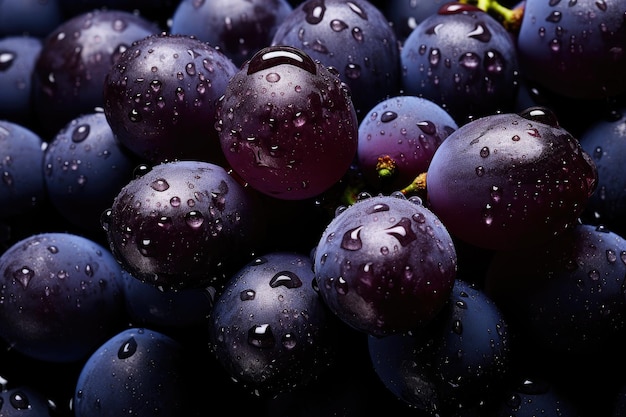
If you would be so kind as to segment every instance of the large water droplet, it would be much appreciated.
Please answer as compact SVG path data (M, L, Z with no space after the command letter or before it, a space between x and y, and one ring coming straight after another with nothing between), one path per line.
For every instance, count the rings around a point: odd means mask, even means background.
M408 245L416 239L416 236L414 232L411 227L411 220L406 217L402 217L400 221L393 226L385 230L386 233L396 238L403 247Z
M262 324L260 325L255 325L250 328L248 332L248 343L255 347L262 348L272 348L275 344L275 338L272 331L270 324Z
M138 346L135 338L131 336L131 337L122 344L119 349L117 355L119 359L126 359L132 356L136 351Z
M298 276L294 273L290 271L281 271L274 275L271 279L269 283L270 287L275 288L281 286L292 289L293 288L297 288L302 286L302 282Z
M345 232L342 239L341 246L342 248L347 250L354 251L358 250L362 248L363 243L360 237L360 233L364 226L359 226Z

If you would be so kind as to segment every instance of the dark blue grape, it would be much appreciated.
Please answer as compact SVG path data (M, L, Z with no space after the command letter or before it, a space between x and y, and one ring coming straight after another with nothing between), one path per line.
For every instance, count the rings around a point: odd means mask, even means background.
M222 284L232 272L248 261L248 257L255 249L264 230L264 222L259 215L262 211L255 194L249 189L245 188L221 166L202 161L171 161L150 167L123 187L114 200L111 208L102 219L111 250L118 260L131 275L140 280L165 289L178 289Z
M70 223L87 232L101 231L100 216L105 209L109 208L114 198L119 192L133 177L133 171L140 161L117 142L103 112L85 114L74 119L56 134L44 151L44 177L48 197L53 205Z
M432 14L421 21L406 39L401 50L402 84L405 93L423 97L437 103L450 113L460 126L465 124L468 120L498 112L512 111L519 80L519 66L513 39L500 22L486 12L475 7L458 3L451 3L443 6L438 13Z
M0 170L0 199L2 203L0 207L0 218L5 219L26 212L33 212L46 200L46 193L43 172L44 143L41 137L29 129L14 122L0 120Z
M416 200L398 196L379 195L364 198L347 207L331 220L321 236L314 255L314 271L321 296L335 314L353 328L375 336L383 336L410 330L433 319L446 303L453 286L456 273L456 253L452 240L445 227L433 213Z
M36 60L42 48L42 39L32 36L9 36L0 39L0 90L2 94L0 98L0 119L20 124L32 130L37 131L34 121L34 114L32 100L32 77Z
M299 49L288 46L275 46L261 49L230 79L223 98L218 103L216 127L219 133L222 150L229 165L251 187L265 194L279 199L300 200L317 196L327 190L346 173L356 154L358 135L358 123L354 107L345 87L337 75Z
M124 291L127 314L131 323L136 327L146 327L168 331L180 329L188 331L192 329L205 329L208 325L208 317L213 306L214 289L210 287L206 288L195 288L181 289L174 291L164 291L150 283L143 282L123 270L124 282Z
M239 67L259 50L269 45L278 27L294 8L286 0L181 0L172 16L170 32L174 34L192 35L203 41L217 47Z
M50 406L47 398L39 391L27 385L21 385L8 388L4 387L0 392L0 415L3 417L50 417L55 415L54 408Z
M547 89L565 97L584 99L597 99L620 95L626 92L626 80L623 75L626 71L626 56L624 42L626 35L626 25L624 24L625 2L587 0L567 1L539 0L526 0L524 7L524 14L517 40L517 51L524 76Z
M423 327L417 327L409 332L380 338L370 336L368 340L371 359L376 373L388 389L401 399L423 412L432 413L441 412L443 416L457 410L484 408L500 393L502 384L509 375L511 354L508 325L502 312L490 298L481 290L464 281L455 280L454 287L444 308L431 323Z
M576 226L545 244L536 244L530 247L513 251L500 251L495 254L489 266L485 286L487 294L499 305L509 319L524 335L529 344L543 351L578 357L603 351L605 347L620 342L626 326L626 300L623 293L626 273L626 239L604 228L582 224Z
M626 172L622 164L626 157L626 108L622 108L616 119L597 119L589 124L578 137L583 148L592 158L598 170L598 185L590 198L583 214L585 221L606 226L614 232L624 236L626 232L626 219L624 215L626 207Z
M62 22L64 17L59 5L59 0L50 0L46 1L32 0L5 0L0 3L0 37L11 36L21 36L25 35L40 38L44 38Z
M359 141L357 151L358 165L368 183L376 189L388 192L400 190L411 184L418 175L426 172L436 149L458 126L454 119L440 106L429 100L413 96L397 96L386 99L372 108L365 116L359 126Z
M327 309L314 287L314 278L311 259L306 255L290 252L270 252L254 259L233 275L216 298L209 329L212 347L218 360L232 377L241 384L266 395L274 395L280 392L290 391L310 383L322 374L333 363L335 335L338 323Z
M185 349L179 342L163 333L143 328L130 328L121 331L102 343L85 362L77 380L73 404L73 412L76 417L119 416L128 414L139 417L156 416L188 416L192 406L201 408L197 401L192 402L187 358Z
M471 244L488 249L500 250L531 246L547 241L575 224L597 184L598 174L592 159L582 148L577 139L559 125L552 112L545 108L531 108L521 113L494 114L465 124L451 134L436 150L427 172L426 185L429 206L453 235Z
M83 360L101 343L121 328L125 320L121 268L109 251L97 243L79 235L64 233L42 233L26 238L10 247L0 257L0 300L0 337L15 350L29 357L49 362L71 362Z
M44 39L42 49L36 62L33 79L33 98L35 113L41 129L46 134L52 136L73 119L85 113L92 113L96 107L103 107L103 83L106 75L122 53L136 40L159 31L156 25L134 13L115 10L95 10L78 15L65 21L58 26Z
M300 49L325 66L334 68L343 82L349 86L356 111L360 119L372 107L380 101L390 96L397 95L400 90L400 58L399 45L395 32L381 10L366 0L347 1L343 0L308 0L300 3L280 24L272 40L272 45L288 45Z
M214 125L216 114L216 102L224 93L227 83L237 70L232 61L216 48L194 37L182 35L172 35L164 32L138 40L122 54L106 75L104 85L104 111L114 133L120 142L138 156L153 163L182 159L205 161L223 165L223 157Z

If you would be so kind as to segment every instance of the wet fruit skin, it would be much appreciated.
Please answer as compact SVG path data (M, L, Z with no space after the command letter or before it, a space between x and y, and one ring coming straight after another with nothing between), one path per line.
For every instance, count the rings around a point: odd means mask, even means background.
M320 298L315 288L312 262L308 255L291 252L270 252L253 259L232 276L217 297L210 317L209 334L212 348L218 361L234 379L251 391L256 390L266 395L275 395L281 392L288 392L310 383L330 368L334 358L334 347L338 322Z
M111 202L123 186L133 178L133 170L141 161L121 145L115 137L102 112L83 114L70 122L55 135L44 151L43 169L47 195L54 208L72 224L88 233L101 232L100 216L104 210L110 207Z
M415 199L408 200L402 196L379 195L365 198L346 208L333 218L322 234L314 254L314 268L316 280L321 296L332 311L349 326L371 335L380 337L410 330L427 323L441 311L452 289L456 272L456 253L449 234L434 214Z
M426 184L429 206L453 235L473 245L491 250L505 250L536 245L552 238L576 223L597 183L597 170L590 156L584 151L576 138L559 126L552 112L545 108L531 108L519 113L494 114L465 124L450 135L435 152L427 173Z
M184 347L178 341L163 333L146 328L137 328L131 327L111 336L86 360L77 380L73 401L73 416L78 417L109 416L127 414L140 416L159 415L167 416L186 415L191 411L190 407L198 407L198 401L191 401L189 386L190 386Z
M111 251L126 270L135 278L166 290L171 289L194 288L210 285L220 286L231 272L245 263L259 241L264 223L257 215L263 212L254 195L240 184L221 166L201 161L171 161L149 167L120 190L110 209L102 218Z
M229 80L237 72L237 68L230 59L214 47L194 37L183 35L174 35L163 32L139 39L122 54L116 64L109 68L104 80L103 94L105 114L113 132L121 143L142 159L155 163L180 159L206 161L223 165L223 158L214 126L217 100L222 96Z
M514 42L511 36L497 20L485 12L475 7L456 3L443 4L438 12L427 17L420 22L404 41L400 56L402 72L401 84L405 94L414 95L428 99L442 106L461 125L472 119L498 112L509 112L513 110L511 105L516 95L520 74L520 70Z
M218 103L216 124L223 153L230 167L251 187L274 198L290 200L301 200L317 196L328 189L344 175L355 157L358 138L358 123L355 109L345 86L336 74L301 50L288 46L270 46L259 51L231 78L223 96Z
M408 332L381 338L368 336L368 346L374 370L385 386L403 401L426 413L449 412L460 409L479 409L500 396L503 384L510 374L510 337L507 320L497 305L480 289L462 280L455 280L454 287L444 308L431 323Z
M32 36L21 36L7 36L0 39L0 89L3 93L0 97L0 120L5 120L20 124L24 127L35 130L32 100L32 83L31 76L38 56L42 48L42 39Z
M400 76L400 55L397 36L384 14L369 1L319 0L308 0L301 3L280 23L270 45L289 45L300 49L327 67L333 67L350 89L353 103L360 119L374 105L388 96L397 95L401 89Z
M279 24L289 15L293 8L286 0L206 0L202 1L192 0L182 0L178 5L172 16L170 32L174 34L181 34L192 35L203 41L217 47L239 67L259 50L269 45Z
M32 235L14 244L0 256L0 300L0 337L17 351L30 358L55 363L69 363L83 360L101 343L124 326L124 302L123 298L121 268L110 252L98 243L76 234L50 232Z
M35 114L45 139L54 135L74 118L84 113L90 113L103 105L103 82L110 67L134 41L159 31L155 24L133 13L115 10L94 10L76 16L63 22L43 40L42 49L36 62L33 77L33 99Z
M40 136L31 130L17 123L4 120L0 120L0 169L2 170L0 180L0 218L7 219L25 212L32 212L41 205L46 198L45 184L42 170L36 167L42 167L44 155L44 142Z

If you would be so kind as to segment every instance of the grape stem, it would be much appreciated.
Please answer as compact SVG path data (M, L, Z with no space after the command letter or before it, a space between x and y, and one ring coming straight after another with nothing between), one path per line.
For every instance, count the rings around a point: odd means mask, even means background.
M404 195L409 195L420 194L425 195L427 190L427 173L425 172L420 174L407 186L400 190Z
M382 180L391 178L396 174L397 170L397 165L395 161L390 155L385 155L378 157L376 166L376 170L380 179Z
M459 0L460 3L473 5L497 18L508 31L516 35L519 31L524 13L524 7L525 1L520 2L518 6L511 9L502 5L496 0Z

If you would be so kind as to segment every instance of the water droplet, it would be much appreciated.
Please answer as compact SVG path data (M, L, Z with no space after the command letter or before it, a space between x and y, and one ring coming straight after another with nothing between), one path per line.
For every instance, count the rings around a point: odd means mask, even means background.
M247 74L249 75L264 70L270 69L277 66L286 64L293 65L313 74L317 74L317 65L309 55L296 48L282 45L266 47L262 53L255 54L248 62Z
M390 209L389 205L382 203L377 203L368 208L366 211L367 214L370 214L382 212L389 211Z
M453 322L452 329L452 330L455 334L460 335L463 333L463 326L461 321L460 320L456 320Z
M260 325L255 325L250 328L248 332L248 343L253 346L260 348L272 348L275 344L275 338L269 324L262 324Z
M469 52L462 54L459 58L459 64L464 67L468 69L475 69L479 66L480 62L480 58L476 53L470 52Z
M482 177L483 176L485 172L485 168L483 166L479 166L475 168L476 175L480 177Z
M361 75L361 69L360 65L353 63L348 63L345 68L344 74L350 79L358 79Z
M119 359L126 359L132 356L136 351L138 346L135 338L131 336L131 337L122 344L119 349L117 355Z
M342 20L338 19L335 19L331 20L330 25L331 29L336 32L340 32L348 28L349 26Z
M364 41L364 35L362 29L359 27L354 27L351 32L353 39L360 43Z
M129 112L128 116L130 121L134 123L137 123L142 121L142 117L141 115L137 109L133 109Z
M489 156L490 155L490 151L489 148L485 146L480 149L480 156L483 158L485 158Z
M606 251L606 256L607 260L609 263L613 263L616 262L617 258L617 256L614 250L609 249L607 250Z
M16 57L16 54L12 52L8 51L0 51L0 71L5 71L9 69L12 65Z
M175 196L170 199L170 205L173 207L179 207L181 204L181 200L179 197Z
M25 290L28 287L30 280L34 277L35 273L33 270L26 266L24 266L13 272L13 278L17 280L22 286Z
M254 290L250 289L247 289L240 292L240 299L241 301L245 301L254 300L256 293Z
M341 246L342 248L347 250L354 251L361 249L363 244L360 237L360 233L364 226L359 226L345 232L342 239Z
M435 135L437 131L436 125L433 122L429 121L421 121L416 123L417 127L424 133L428 135Z
M272 73L268 73L265 78L268 82L273 83L278 82L280 79L281 78L279 74L275 72L270 72Z
M90 125L88 124L81 124L77 126L76 126L73 131L71 137L72 142L79 143L85 140L88 136L90 132Z
M290 271L281 271L274 275L271 279L269 283L270 287L275 288L282 286L288 288L297 288L302 286L302 282L298 276L294 273Z
M358 5L351 1L346 2L346 3L351 10L353 12L362 19L367 21L368 17L364 9L363 9Z
M27 395L23 392L18 390L12 393L10 397L10 403L13 408L17 410L28 410L31 406L30 401Z
M490 41L492 36L490 31L484 23L480 22L476 24L476 25L472 31L467 34L468 37L478 40L485 43Z
M556 10L554 10L546 17L546 21L553 23L557 23L561 20L562 16L562 14L560 11Z
M156 191L162 192L167 190L170 187L168 182L164 179L160 178L161 179L157 179L150 184L150 187Z
M202 224L203 224L204 220L203 214L198 211L194 210L187 213L186 212L185 219L186 223L191 227L195 229L199 228Z
M289 350L294 349L297 343L297 342L296 338L290 333L286 333L282 338L281 342L284 347Z
M398 117L398 114L396 112L392 111L385 111L381 116L381 122L386 123L390 122L394 120Z
M414 232L411 227L411 220L406 217L402 217L400 221L393 226L384 230L386 233L396 238L400 244L404 247L408 245L416 239L416 236Z

